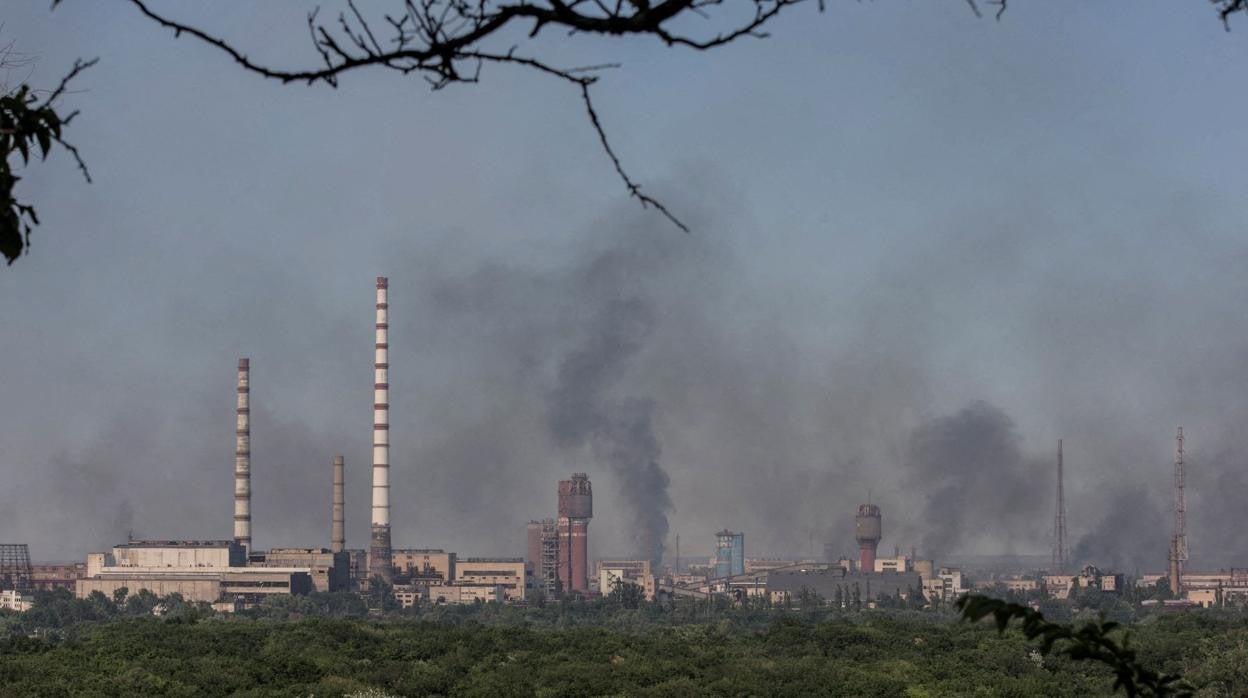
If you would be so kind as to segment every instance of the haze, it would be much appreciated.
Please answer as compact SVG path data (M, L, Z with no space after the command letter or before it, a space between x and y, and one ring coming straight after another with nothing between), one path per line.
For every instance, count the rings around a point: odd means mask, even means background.
M701 55L640 42L546 38L567 65L621 61L598 92L605 125L631 174L693 227L688 236L626 197L570 89L525 71L488 69L481 84L430 93L422 81L370 70L346 75L339 90L271 84L111 3L23 3L8 10L0 35L41 56L30 81L52 84L76 57L101 57L69 102L82 111L71 132L96 180L85 185L66 157L26 171L21 188L42 214L30 254L0 273L0 515L6 540L28 542L36 559L76 559L126 536L225 538L231 533L234 369L238 356L252 358L254 533L257 547L328 544L331 456L346 455L348 546L367 547L373 277L390 277L393 526L396 547L443 547L467 555L522 554L526 521L553 514L556 479L588 471L596 492L590 556L625 555L682 539L682 556L710 555L716 529L744 530L750 556L851 552L853 507L868 497L884 509L884 543L931 555L1049 552L1056 439L1065 438L1068 522L1079 556L1129 572L1164 569L1174 427L1186 429L1191 566L1213 567L1248 554L1236 517L1247 499L1248 251L1241 174L1248 147L1248 99L1242 85L1246 26L1228 34L1203 4L1013 2L1002 22L975 18L961 1L940 2L831 3L824 14L799 6L770 26L772 36ZM313 61L299 4L219 8L167 5L284 66ZM659 472L618 468L574 418L617 413L651 436ZM664 541L644 541L638 526L658 527L667 518Z

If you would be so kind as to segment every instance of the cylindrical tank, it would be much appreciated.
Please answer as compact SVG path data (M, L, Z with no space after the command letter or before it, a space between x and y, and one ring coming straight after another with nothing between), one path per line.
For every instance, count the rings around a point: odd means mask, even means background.
M563 480L558 483L558 499L557 514L561 517L584 519L592 518L593 514L592 503L592 487L585 473L575 473L570 480Z
M864 504L858 507L858 511L855 521L855 536L860 548L860 560L859 569L863 572L874 572L874 566L877 546L882 537L882 530L881 513L878 505Z

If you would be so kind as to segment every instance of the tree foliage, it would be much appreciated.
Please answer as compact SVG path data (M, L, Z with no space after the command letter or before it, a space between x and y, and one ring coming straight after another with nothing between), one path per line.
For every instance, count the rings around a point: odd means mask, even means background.
M1111 668L1115 676L1114 688L1123 690L1131 697L1191 696L1191 692L1181 681L1177 674L1164 675L1143 665L1129 644L1129 637L1124 634L1120 642L1112 635L1122 627L1118 622L1102 620L1076 626L1050 622L1038 611L1029 607L981 595L967 595L958 600L957 605L965 619L976 622L991 615L999 632L1004 633L1012 620L1020 620L1022 633L1030 640L1040 639L1040 649L1043 654L1055 653L1077 661L1091 661L1103 664Z
M24 82L12 89L0 88L0 252L10 265L30 246L29 237L33 227L40 223L34 206L18 199L15 189L21 178L17 173L19 155L22 167L28 166L33 155L44 161L57 145L74 158L84 178L90 181L90 175L76 148L63 138L63 132L79 112L58 111L57 101L65 94L71 81L81 72L95 63L95 59L88 61L78 60L54 90L42 93ZM0 55L0 68L4 62L4 56Z

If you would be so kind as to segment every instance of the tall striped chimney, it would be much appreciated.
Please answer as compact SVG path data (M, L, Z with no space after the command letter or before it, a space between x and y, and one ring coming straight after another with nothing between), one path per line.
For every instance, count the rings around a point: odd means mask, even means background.
M388 583L392 580L392 562L389 487L389 434L388 363L388 283L387 277L376 277L376 305L374 383L373 468L371 541L369 557L369 577L379 577Z
M237 375L236 436L235 482L234 493L234 540L249 550L251 546L250 485L250 431L249 398L249 358L240 358L238 362Z
M342 455L334 456L332 478L333 487L332 496L332 516L331 551L336 553L345 551L345 533L344 512L345 508L344 483L344 459Z

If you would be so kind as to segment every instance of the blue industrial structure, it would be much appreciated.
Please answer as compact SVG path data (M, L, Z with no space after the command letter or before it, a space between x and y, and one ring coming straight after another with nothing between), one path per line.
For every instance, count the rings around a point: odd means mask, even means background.
M724 577L740 575L745 574L744 563L744 534L731 532L725 529L717 533L715 577Z

